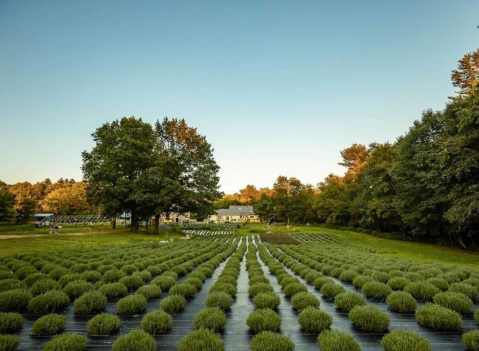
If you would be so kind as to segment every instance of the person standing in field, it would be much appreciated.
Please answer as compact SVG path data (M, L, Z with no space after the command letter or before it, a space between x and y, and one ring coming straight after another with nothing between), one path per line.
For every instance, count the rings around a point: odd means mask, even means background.
M55 230L55 234L58 234L58 230L59 230L58 224L55 224L55 228L54 226Z
M49 225L49 235L53 235L54 233L54 226L52 222L50 222Z

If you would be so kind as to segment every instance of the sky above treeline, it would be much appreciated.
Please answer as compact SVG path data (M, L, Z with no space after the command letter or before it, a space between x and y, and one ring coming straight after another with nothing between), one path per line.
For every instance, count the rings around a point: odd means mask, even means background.
M220 172L222 190L228 193L237 191L248 183L260 187L272 186L278 175L294 176L306 183L316 184L330 173L343 174L339 151L354 143L395 142L426 109L443 109L448 97L455 93L449 75L463 55L479 48L479 0L414 0L392 1L377 0L251 1L28 1L2 0L0 6L0 179L8 183L66 177L81 180L81 152L93 146L91 133L102 124L126 116L137 116L151 123L164 117L183 118L205 135L214 148Z

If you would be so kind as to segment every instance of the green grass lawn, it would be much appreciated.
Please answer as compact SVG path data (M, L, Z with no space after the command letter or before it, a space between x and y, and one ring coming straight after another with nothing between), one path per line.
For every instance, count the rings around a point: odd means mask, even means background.
M33 224L28 224L18 225L12 224L14 225L0 225L0 235L16 235L39 234L49 234L49 227L47 226L42 227L38 228ZM59 229L59 233L74 233L93 232L97 232L99 233L111 231L111 226L108 224L101 224L97 225L63 225L61 229Z
M136 241L159 241L173 239L177 239L183 236L182 234L174 233L170 231L161 231L159 235L154 235L150 232L131 233L128 229L122 228L114 230L110 229L106 230L102 233L80 236L57 235L51 236L17 238L0 240L0 256L5 256L13 254L18 254L57 249L68 248L89 248L100 247L108 245L122 245Z
M350 231L346 231L310 226L291 226L288 230L285 225L271 226L269 227L258 224L250 224L237 231L242 234L258 234L267 232L278 233L313 233L334 234L349 241L369 246L373 248L385 250L388 253L381 253L383 256L425 261L437 262L449 264L464 265L479 268L479 253L472 252L455 248L442 247L432 244L384 239L365 234Z

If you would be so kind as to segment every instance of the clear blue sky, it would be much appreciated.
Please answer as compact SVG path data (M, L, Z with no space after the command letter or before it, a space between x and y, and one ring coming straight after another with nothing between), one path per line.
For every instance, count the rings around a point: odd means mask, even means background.
M305 182L315 184L331 172L342 173L339 151L354 143L393 141L407 130L426 108L442 109L453 90L449 75L463 55L479 47L479 0L408 0L222 1L102 1L0 0L0 178L8 183L66 177L81 178L81 151L92 148L91 133L103 123L126 116L134 115L150 122L165 116L183 118L207 137L215 149L215 156L221 168L221 184L224 191L233 193L249 183L259 187L271 186L278 175L295 176Z

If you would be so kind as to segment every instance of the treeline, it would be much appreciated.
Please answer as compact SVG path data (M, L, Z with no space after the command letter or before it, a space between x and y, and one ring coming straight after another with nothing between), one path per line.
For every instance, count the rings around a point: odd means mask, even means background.
M199 134L196 129L188 126L184 120L170 119L166 118L151 125L139 119L131 117L104 124L92 134L95 144L92 150L83 152L83 181L77 182L73 180L61 179L53 184L49 179L35 184L26 182L10 185L0 182L0 222L13 221L26 222L34 212L50 212L64 215L101 213L110 217L113 227L116 227L116 218L126 212L131 218L131 230L136 231L142 221L148 222L154 216L156 232L162 214L191 212L199 219L205 218L214 211L214 201L221 197L219 190L218 166L213 156L213 149L204 136Z
M341 152L346 173L342 176L330 175L315 187L303 184L294 178L279 177L271 191L256 192L256 196L240 199L255 205L255 210L264 220L294 223L327 223L332 225L362 228L376 231L395 233L404 237L422 240L453 242L464 247L477 247L479 241L479 128L479 50L460 59L458 70L452 72L453 85L460 89L458 96L451 98L445 109L441 111L425 111L420 120L416 121L406 134L400 137L393 143L373 143L368 146L354 144ZM239 194L253 192L251 186Z
M21 182L9 185L0 181L0 221L17 221L21 223L26 223L33 213L42 212L52 213L61 215L92 214L98 213L100 209L87 201L86 191L87 187L87 183L83 181L78 182L72 179L65 179L61 178L57 182L53 182L49 179L39 182L33 184L29 182Z

